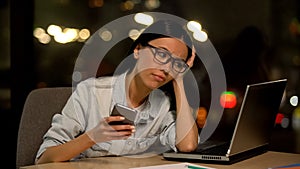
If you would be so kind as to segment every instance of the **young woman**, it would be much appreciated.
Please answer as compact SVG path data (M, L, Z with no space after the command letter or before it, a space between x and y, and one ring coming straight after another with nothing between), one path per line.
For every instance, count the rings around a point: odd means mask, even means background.
M134 64L130 62L124 65L129 67L123 73L107 77L90 78L78 84L75 90L63 109L61 114L56 114L53 118L51 127L44 136L44 140L36 156L36 163L59 162L73 160L78 158L93 157L112 155L130 155L156 152L161 153L164 151L170 150L186 152L192 151L198 146L198 130L195 121L195 115L196 111L192 109L188 102L184 88L183 78L184 74L193 64L195 56L191 49L192 42L184 28L173 21L164 20L153 23L145 30L133 44L129 52L131 60L135 60ZM111 122L124 120L123 116L109 116L113 108L116 103L133 108L137 111L136 118L133 125L110 125ZM171 105L172 101L167 94L159 88L171 83L173 95L175 96L174 106Z

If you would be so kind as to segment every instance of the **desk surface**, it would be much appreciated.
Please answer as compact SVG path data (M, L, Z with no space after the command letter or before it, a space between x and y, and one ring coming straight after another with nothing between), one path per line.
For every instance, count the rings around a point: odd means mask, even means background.
M115 169L128 169L132 167L138 167L155 165L170 164L181 163L174 161L169 161L165 160L162 156L151 156L153 157L141 158L117 157L109 157L91 158L73 162L52 163L36 165L21 167L21 169L92 169L96 168ZM213 164L197 163L193 163L199 165L216 168L217 169L239 169L243 168L256 169L267 169L273 167L291 164L300 163L300 154L285 153L281 152L276 152L270 151L265 153L230 165Z

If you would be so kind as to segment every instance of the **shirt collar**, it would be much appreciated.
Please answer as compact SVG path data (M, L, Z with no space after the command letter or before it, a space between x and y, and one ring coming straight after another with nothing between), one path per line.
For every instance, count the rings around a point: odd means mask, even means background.
M155 117L158 115L162 108L169 108L170 106L170 102L168 98L165 94L164 92L159 89L154 89L150 94L148 99L146 101L149 103L146 103L147 107L146 109L150 109L148 112L151 117ZM124 104L122 105L128 106L127 104L126 97L126 93L125 86L126 76L128 72L126 72L118 76L115 82L113 89L113 95L112 99L113 105L117 103Z
M113 86L113 98L112 96L113 105L117 103L127 106L126 97L125 83L127 72L124 73L118 76L116 80L114 85Z

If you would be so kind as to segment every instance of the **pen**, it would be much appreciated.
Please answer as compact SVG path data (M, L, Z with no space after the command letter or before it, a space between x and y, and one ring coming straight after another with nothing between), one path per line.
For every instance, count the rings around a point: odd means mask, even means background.
M187 168L192 169L206 169L208 168L198 167L199 166L186 165Z

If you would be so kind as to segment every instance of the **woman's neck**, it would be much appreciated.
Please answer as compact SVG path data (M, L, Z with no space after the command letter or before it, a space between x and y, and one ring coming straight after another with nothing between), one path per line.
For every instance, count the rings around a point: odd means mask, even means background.
M134 108L139 106L144 103L151 91L147 88L143 84L138 74L133 73L129 73L126 77L125 88L126 94L127 104Z

